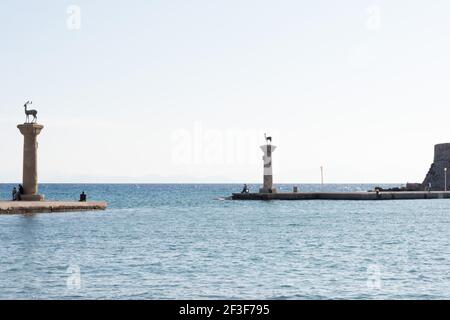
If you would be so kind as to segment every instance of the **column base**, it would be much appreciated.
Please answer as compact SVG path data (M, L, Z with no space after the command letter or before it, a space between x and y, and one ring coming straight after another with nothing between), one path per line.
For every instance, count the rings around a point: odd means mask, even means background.
M44 201L45 196L43 195L21 195L20 197L20 201Z
M277 193L277 189L273 187L271 188L261 188L259 189L259 193Z

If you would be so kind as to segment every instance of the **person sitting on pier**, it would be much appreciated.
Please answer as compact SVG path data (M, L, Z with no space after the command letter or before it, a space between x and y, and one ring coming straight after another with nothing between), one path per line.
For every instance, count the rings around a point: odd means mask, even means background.
M15 186L12 191L12 200L15 201L17 200L17 190Z
M249 193L249 189L247 185L248 184L244 184L243 191L242 189L241 193Z
M19 190L17 196L17 200L21 200L21 195L25 194L24 193L24 189L22 185L23 184L19 184Z
M80 200L78 201L82 202L86 202L87 198L87 196L84 191L80 194Z

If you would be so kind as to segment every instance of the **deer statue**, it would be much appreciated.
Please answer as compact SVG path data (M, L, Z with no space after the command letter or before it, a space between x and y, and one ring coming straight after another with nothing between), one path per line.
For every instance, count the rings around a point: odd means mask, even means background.
M267 144L271 144L272 140L272 137L270 136L268 137L265 132L264 137L265 135L265 139L267 143Z
M27 108L29 104L33 104L32 103L31 101L27 101L24 105L26 117L26 123L30 123L29 121L29 116L32 115L33 117L33 121L31 123L36 123L37 119L37 111L35 110L28 110Z

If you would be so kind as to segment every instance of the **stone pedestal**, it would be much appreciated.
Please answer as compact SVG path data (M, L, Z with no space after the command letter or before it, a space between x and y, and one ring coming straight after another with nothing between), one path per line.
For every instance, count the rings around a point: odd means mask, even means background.
M278 191L273 186L272 160L272 154L276 147L272 145L268 144L260 147L264 153L263 159L264 163L264 170L263 187L258 191L261 193L275 193Z
M37 138L44 126L38 124L32 123L27 123L25 124L18 125L18 128L24 137L23 171L23 184L24 192L21 196L21 200L26 201L44 201L44 196L38 194L38 185L37 162L37 151L38 147Z

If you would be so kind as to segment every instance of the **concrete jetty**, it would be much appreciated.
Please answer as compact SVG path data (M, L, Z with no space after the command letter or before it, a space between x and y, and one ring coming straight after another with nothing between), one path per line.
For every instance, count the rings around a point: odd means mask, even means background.
M405 191L403 192L326 192L302 192L294 193L296 192L288 193L233 193L231 198L234 200L402 200L425 199L445 199L450 198L450 191L430 191L432 192L424 191Z
M89 211L104 210L108 207L106 202L93 202L59 201L0 201L0 215L5 214L30 214L41 213L64 212Z

